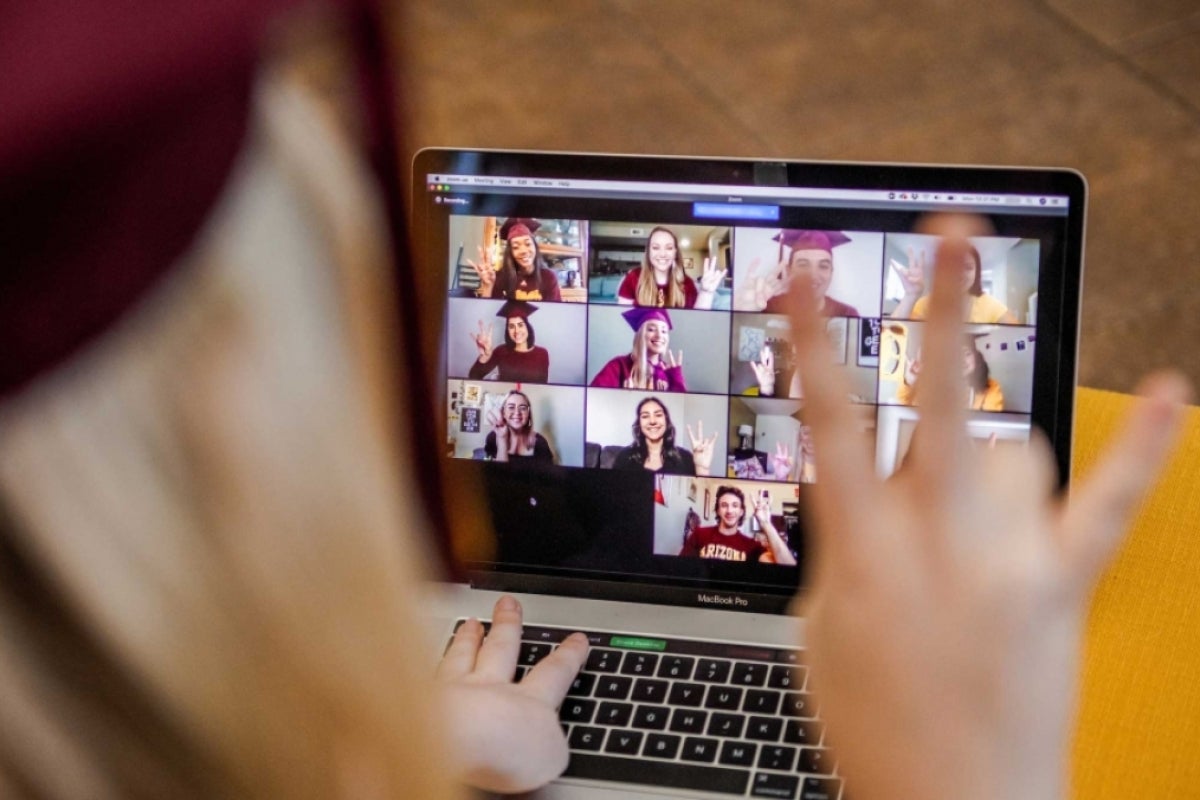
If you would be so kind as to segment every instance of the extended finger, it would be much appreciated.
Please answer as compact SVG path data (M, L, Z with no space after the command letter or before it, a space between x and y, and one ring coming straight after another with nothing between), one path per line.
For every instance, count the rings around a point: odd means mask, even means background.
M510 595L503 595L494 606L491 627L480 648L476 659L475 676L481 680L507 682L511 680L515 670L519 652L523 615L520 604Z
M967 235L978 232L979 226L974 217L942 215L928 219L921 226L923 231L943 237L937 252L929 314L921 347L920 418L913 445L913 466L923 472L931 482L927 485L932 491L954 492L954 478L961 474L969 450L965 429L966 410L965 405L966 384L962 371L963 292L961 286L961 266L968 253Z
M1060 533L1064 555L1080 589L1087 591L1109 561L1123 538L1130 518L1159 475L1178 439L1186 403L1190 402L1191 390L1186 380L1176 373L1164 372L1149 376L1139 387L1141 398L1127 417L1123 427L1098 464L1072 491L1061 520Z
M575 633L568 637L549 655L544 658L528 672L518 686L522 691L552 707L557 707L563 700L572 683L586 661L589 648L587 636L581 633Z
M464 621L456 631L450 644L436 670L436 678L442 680L452 680L466 676L472 671L484 632L482 624L474 617Z
M695 448L697 444L697 438L690 424L686 424L685 427L691 443L693 448Z
M805 403L818 445L823 451L823 478L815 495L818 506L830 512L851 513L863 507L862 498L876 482L874 466L865 451L848 444L859 440L857 423L847 403L850 392L844 376L835 369L830 345L810 281L798 281L793 284L789 298L792 329L795 333L797 363L805 384ZM828 525L817 525L818 530L826 530ZM853 526L853 530L863 530L864 526Z

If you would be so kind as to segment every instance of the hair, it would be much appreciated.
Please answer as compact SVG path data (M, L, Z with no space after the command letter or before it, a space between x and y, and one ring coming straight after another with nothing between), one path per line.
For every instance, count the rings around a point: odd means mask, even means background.
M650 251L651 241L656 233L662 232L670 235L675 245L675 263L671 270L664 292L664 307L677 308L686 307L685 275L682 255L676 235L666 227L659 226L652 229L647 239L636 292L636 303L642 306L659 306L658 297L659 287L655 279L653 266L650 261Z
M508 287L510 291L516 286L521 279L521 274L512 254L512 240L506 240L503 253L502 264L498 281L502 280L504 285ZM541 271L549 268L542 255L536 238L530 234L534 249L533 271L530 276L535 285L540 285Z
M641 429L640 416L642 410L648 403L656 403L662 410L666 420L666 429L663 440L662 457L664 467L682 464L682 455L675 445L676 430L671 419L669 409L659 398L652 396L644 398L637 404L634 421L632 425L633 442L632 446L640 465L644 463L649 454L649 450L645 436Z
M508 331L508 323L511 319L518 318L523 320L528 331L527 344L531 350L535 344L535 331L528 317L509 317L505 319L504 334L505 343L511 348L515 349L516 346Z
M971 287L968 290L969 294L978 297L983 295L982 282L982 265L980 253L973 245L969 245L969 253L975 264L974 277Z
M650 364L645 337L645 330L648 323L654 320L646 320L634 333L632 349L630 355L632 362L630 381L632 388L655 389L654 372Z
M533 426L533 413L532 404L527 395L518 390L514 389L509 391L505 396L502 402L502 409L510 397L516 396L524 400L529 409L528 416L525 424L522 429L516 432L518 435L518 445L527 448L531 448L536 440L536 436Z
M277 70L263 80L242 156L209 220L171 273L104 335L9 399L0 408L0 794L44 798L105 797L458 797L430 701L432 649L415 613L424 564L432 563L415 459L402 457L395 425L409 400L391 388L392 339L386 227L363 165L319 103Z
M968 348L973 352L975 365L973 370L967 377L967 384L976 391L986 391L990 377L990 369L983 355L972 338L968 337L964 341L964 348Z
M714 505L718 505L722 496L729 494L737 497L741 503L742 509L742 514L737 523L737 527L741 528L746 518L747 510L744 493L739 489L733 486L723 485L717 488Z

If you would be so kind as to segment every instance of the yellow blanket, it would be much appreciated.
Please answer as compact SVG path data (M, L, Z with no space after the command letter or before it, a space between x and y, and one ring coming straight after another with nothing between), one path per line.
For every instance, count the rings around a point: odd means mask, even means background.
M1074 748L1074 789L1078 798L1200 798L1200 409L1190 409L1185 437L1162 482L1141 511L1118 558L1100 583L1088 621L1080 724ZM1082 388L1077 396L1073 477L1085 475L1105 446L1132 400L1129 396Z

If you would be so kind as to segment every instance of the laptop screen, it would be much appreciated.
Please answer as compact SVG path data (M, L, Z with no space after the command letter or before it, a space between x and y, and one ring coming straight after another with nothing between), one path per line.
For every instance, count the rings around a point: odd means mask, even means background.
M970 436L984 447L1020 446L1039 427L1054 444L1064 482L1068 467L1084 204L1083 180L1070 171L756 162L431 150L416 157L412 204L418 269L439 276L441 315L437 364L448 501L458 486L481 486L496 534L494 557L467 566L478 586L762 611L782 609L803 576L805 496L822 477L782 299L791 280L812 281L836 362L859 422L856 445L873 452L876 474L887 477L902 465L918 418L924 320L937 241L912 231L923 213L968 210L988 218L995 234L978 238L961 269L966 330L962 346Z

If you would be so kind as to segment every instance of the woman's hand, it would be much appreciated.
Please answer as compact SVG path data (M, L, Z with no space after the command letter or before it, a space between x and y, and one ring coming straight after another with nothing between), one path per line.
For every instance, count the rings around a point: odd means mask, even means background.
M773 396L775 392L776 375L774 367L774 357L772 349L765 345L760 352L760 362L750 361L750 366L758 385L760 396Z
M709 294L715 294L721 285L727 270L718 269L716 257L706 257L703 262L702 274L699 283L699 289L700 293ZM711 301L709 307L711 307Z
M1036 429L1028 448L972 447L967 436L961 369L961 285L955 268L967 254L966 236L981 232L974 218L937 219L926 231L946 236L939 250L923 351L921 418L906 463L888 482L878 481L870 455L853 444L858 438L843 379L831 365L821 320L812 310L811 287L797 284L793 325L806 382L808 413L821 454L822 479L812 487L813 579L805 610L809 665L830 740L856 799L918 797L927 800L972 797L1060 798L1066 795L1067 763L1080 663L1080 639L1092 587L1122 538L1127 519L1157 475L1174 441L1187 386L1177 377L1159 374L1142 385L1146 397L1106 459L1073 489L1069 505L1055 494L1055 461Z
M709 476L714 455L715 443L717 436L715 432L709 438L704 437L702 420L698 420L696 433L688 424L686 428L691 446L696 476Z
M446 715L451 751L460 780L472 786L492 792L511 793L533 790L555 778L565 769L568 758L567 744L556 712L588 654L588 641L582 633L572 634L517 682L513 682L520 646L523 610L514 598L505 595L495 605L490 631L484 636L484 626L476 619L462 623L436 672L436 682L440 706ZM420 730L411 735L425 735Z
M510 438L510 429L500 413L494 410L487 413L487 421L492 428L496 442L496 461L507 462L509 458Z
M468 259L465 263L471 267L478 277L480 282L478 297L492 297L496 275L489 250L481 246L478 248L479 258L479 264Z
M894 259L889 260L890 267L896 273L902 284L905 296L918 297L924 293L926 287L925 280L925 255L923 250L918 252L908 247L908 265L903 264Z
M480 363L487 363L490 359L493 352L493 333L490 325L486 325L482 319L478 323L478 332L468 333L476 345L478 353L478 359Z

